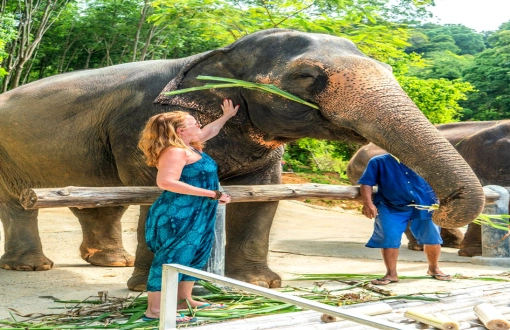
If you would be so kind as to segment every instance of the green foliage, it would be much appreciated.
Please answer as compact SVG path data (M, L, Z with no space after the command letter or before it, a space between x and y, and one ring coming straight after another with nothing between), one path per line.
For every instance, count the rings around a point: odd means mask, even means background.
M284 160L287 166L296 172L312 170L312 171L333 172L338 173L339 177L343 179L347 179L345 172L348 162L359 146L355 144L338 141L328 141L309 138L305 138L289 143L285 149Z
M450 80L461 79L463 76L463 71L473 65L474 57L470 55L457 55L450 51L445 51L441 52L434 52L427 54L426 66L418 67L415 66L409 69L408 75L423 79L430 79L428 78L437 79L444 78Z
M493 215L485 214L480 214L473 222L473 223L490 227L508 232L509 232L509 223L510 215L502 214Z
M431 122L437 124L446 123L458 120L462 113L462 109L457 102L466 98L466 93L474 91L474 89L469 83L458 81L451 81L444 79L420 79L415 77L399 76L398 80L402 87L418 107Z
M464 79L472 84L479 92L470 96L462 105L467 109L463 118L465 120L469 119L480 120L491 120L506 119L510 118L510 22L502 24L502 29L495 32L488 37L489 48L475 57L473 65L464 72Z
M0 13L0 65L4 59L9 55L5 50L6 44L10 43L11 41L15 40L16 36L15 22L13 14L4 13ZM0 78L8 73L6 70L0 66Z
M485 48L483 35L463 25L449 24L443 26L429 23L415 28L410 39L411 46L406 49L407 53L415 52L428 58L428 53L437 52L442 52L449 51L455 54L462 55L473 55L482 52Z

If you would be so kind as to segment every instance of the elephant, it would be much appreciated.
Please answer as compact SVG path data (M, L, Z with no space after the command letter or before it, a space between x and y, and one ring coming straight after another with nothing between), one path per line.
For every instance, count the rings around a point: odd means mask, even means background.
M436 127L457 150L472 168L482 185L491 185L510 186L510 138L510 119L501 121L474 121L437 125ZM443 246L459 248L458 255L463 256L477 256L482 254L481 227L474 223L470 223L465 234L457 229L442 228L441 235L444 241ZM361 147L351 159L347 167L347 175L352 184L356 184L370 158L386 152L384 150L370 142L368 145ZM410 232L406 230L406 235L409 240L408 248L418 250L422 249Z
M441 200L441 207L435 212L433 221L445 227L459 227L471 222L482 210L485 202L482 188L475 175L459 154L425 117L402 89L392 74L391 67L365 55L349 40L335 36L273 28L247 35L227 46L182 59L143 61L56 75L27 84L0 95L0 216L6 232L5 253L0 260L0 268L14 270L49 270L54 263L44 255L37 227L37 210L24 210L17 200L25 188L76 186L155 186L155 169L147 167L137 146L139 133L147 119L158 113L180 110L188 112L204 125L221 116L220 104L225 97L240 105L239 113L225 125L222 132L208 142L205 151L217 162L220 182L228 192L228 185L263 185L280 183L282 154L286 143L305 137L361 143L372 141L392 152L429 181ZM282 279L269 268L267 260L270 228L278 205L278 201L229 203L226 210L225 276L266 287L279 287ZM120 233L120 218L126 207L104 207L87 209L72 209L82 225L83 239L80 248L82 258L95 265L130 266L134 261L123 249ZM161 92L200 86L205 83L195 78L200 75L222 77L273 85L315 105L319 109L282 97L246 88L211 89L169 96ZM131 291L144 291L153 255L147 248L144 238L144 224L148 206L140 210L137 247L133 273L127 284Z

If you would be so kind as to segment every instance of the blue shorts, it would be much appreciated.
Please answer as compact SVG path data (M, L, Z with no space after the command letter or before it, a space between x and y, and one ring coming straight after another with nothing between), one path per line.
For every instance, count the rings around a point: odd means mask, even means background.
M412 217L413 212L411 210L406 212L390 213L379 213L375 219L374 224L374 231L366 246L370 248L399 248L401 244L402 235L405 231L408 224L410 221L410 229L417 240L419 244L433 245L444 243L440 235L440 227L434 223L431 219L425 220L413 220Z

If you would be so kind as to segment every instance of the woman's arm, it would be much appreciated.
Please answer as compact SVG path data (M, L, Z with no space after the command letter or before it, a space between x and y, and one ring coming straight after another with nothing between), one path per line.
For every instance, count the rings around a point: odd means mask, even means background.
M215 197L216 195L214 191L193 186L183 182L179 181L183 169L186 164L188 157L184 148L173 148L168 148L162 152L158 160L158 169L156 181L159 188L177 193L199 196L210 197Z
M185 149L181 148L168 148L162 152L158 160L158 169L156 181L159 188L173 192L183 194L215 198L217 193L213 190L205 189L190 185L179 180L188 157ZM223 192L218 200L220 204L225 204L230 202L231 198L227 193Z
M223 112L223 116L216 120L210 123L202 128L202 133L200 137L200 142L204 142L210 139L218 134L221 129L229 119L235 115L239 109L239 105L234 107L232 100L226 98L221 106Z

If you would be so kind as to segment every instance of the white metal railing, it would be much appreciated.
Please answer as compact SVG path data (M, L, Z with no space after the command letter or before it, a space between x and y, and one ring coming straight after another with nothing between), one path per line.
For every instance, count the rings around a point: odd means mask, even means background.
M177 289L178 291L178 274L181 273L242 290L302 307L335 316L380 329L411 329L410 327L406 327L383 320L378 319L325 304L261 287L244 282L177 264L164 264L163 269L160 318L159 330L165 330L176 329Z

